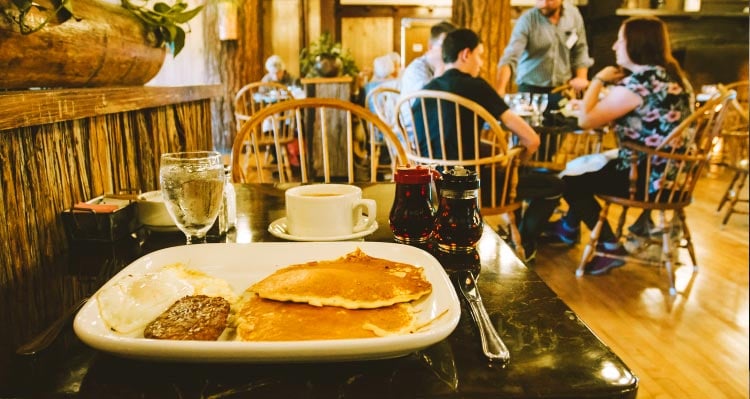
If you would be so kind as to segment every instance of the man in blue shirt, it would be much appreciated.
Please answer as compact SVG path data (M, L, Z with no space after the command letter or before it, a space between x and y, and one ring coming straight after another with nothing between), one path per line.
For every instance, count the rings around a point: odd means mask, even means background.
M519 92L548 93L554 88L568 83L575 91L582 92L588 85L588 69L594 62L589 56L585 30L582 16L576 7L561 0L536 0L536 6L524 12L515 23L511 37L497 66L496 78L497 90L502 97L505 93L511 76L514 72ZM557 105L556 101L550 100L550 108Z

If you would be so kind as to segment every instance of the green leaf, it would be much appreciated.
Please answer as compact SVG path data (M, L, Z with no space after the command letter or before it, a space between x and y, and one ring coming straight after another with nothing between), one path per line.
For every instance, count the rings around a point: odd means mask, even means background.
M156 12L164 14L168 13L171 9L171 7L165 3L161 2L157 2L159 3L154 4L153 8Z
M186 9L187 9L188 5L188 4L183 2L179 2L179 3L174 4L169 12L171 14L175 14L180 13Z
M172 24L168 25L165 25L164 28L168 33L167 41L174 41L174 40L178 33L178 31L182 31L182 29L176 25ZM184 32L183 30L183 34L184 36Z
M176 57L184 47L186 35L184 30L183 29L178 27L177 30L175 38L174 36L173 45L173 56Z

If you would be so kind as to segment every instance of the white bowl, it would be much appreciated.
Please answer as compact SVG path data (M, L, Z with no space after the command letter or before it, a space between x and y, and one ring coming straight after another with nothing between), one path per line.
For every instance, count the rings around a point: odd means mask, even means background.
M174 230L176 227L164 203L161 190L157 191L152 191L144 193L138 196L137 203L137 213L139 222L143 225L154 230Z

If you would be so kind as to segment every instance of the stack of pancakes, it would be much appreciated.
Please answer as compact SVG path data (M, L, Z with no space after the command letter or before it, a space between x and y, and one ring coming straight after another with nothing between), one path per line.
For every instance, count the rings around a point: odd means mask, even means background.
M310 262L283 268L248 288L239 306L236 321L236 338L245 341L273 341L360 338L383 336L408 333L415 330L413 302L429 294L433 288L426 278L422 268L402 263L371 257L358 250L334 260Z

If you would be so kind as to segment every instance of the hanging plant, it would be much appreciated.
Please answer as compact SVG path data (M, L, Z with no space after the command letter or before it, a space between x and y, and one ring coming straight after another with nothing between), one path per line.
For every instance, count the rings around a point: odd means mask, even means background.
M323 76L328 77L335 76L348 75L356 78L359 70L349 50L343 50L341 44L333 41L329 33L325 31L316 41L312 42L308 48L303 48L300 53L300 71L302 76L309 77L316 77Z
M194 8L189 11L187 2L179 0L171 6L162 2L158 2L154 4L153 9L149 10L146 6L146 2L144 0L141 5L136 5L128 0L121 0L122 6L138 17L142 22L152 29L156 36L158 45L166 45L170 52L176 57L184 47L186 35L185 31L181 25L185 24L199 13L202 9L203 5Z
M121 6L137 17L155 36L157 46L165 45L173 55L177 56L184 47L186 35L183 25L193 18L203 9L203 5L190 9L185 1L178 0L171 6L163 2L156 2L151 9L147 8L145 0L137 0L133 2L129 0L121 0ZM30 0L12 0L6 5L0 5L0 9L5 20L17 31L22 34L31 34L40 30L52 21L63 22L72 17L75 18L72 0L42 0L38 2Z

